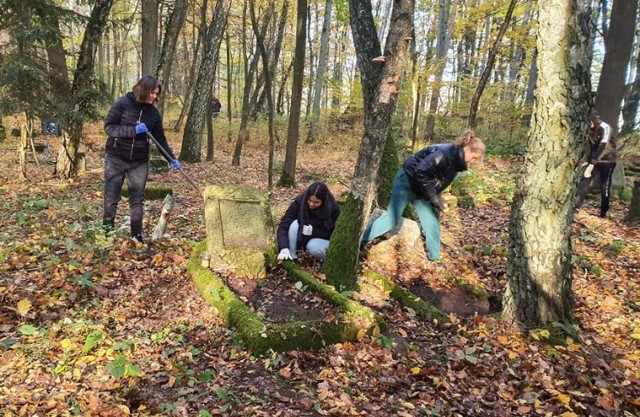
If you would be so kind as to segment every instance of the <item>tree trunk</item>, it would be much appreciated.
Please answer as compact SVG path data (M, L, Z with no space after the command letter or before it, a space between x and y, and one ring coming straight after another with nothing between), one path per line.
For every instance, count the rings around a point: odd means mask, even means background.
M470 104L469 118L468 123L469 127L473 129L477 126L477 113L481 97L488 81L494 66L503 37L509 25L513 12L518 0L511 0L503 22L487 57L487 61Z
M533 121L522 171L518 180L511 211L509 257L503 315L507 321L524 329L539 327L552 322L571 323L573 306L571 260L571 225L576 184L579 178L576 168L586 142L587 122L590 106L589 54L588 50L590 6L579 0L541 0L539 4L539 20L537 42L539 72ZM556 22L567 22L560 26Z
M360 240L369 210L375 195L378 171L389 128L396 105L402 77L409 54L409 44L412 40L413 24L415 5L414 0L395 0L393 8L389 32L384 53L385 61L381 68L371 66L371 60L376 57L376 47L379 43L374 24L369 0L350 0L350 7L352 32L359 66L363 81L363 96L365 100L364 131L350 189L330 241L325 268L327 281L339 290L352 289L357 286L358 257ZM375 93L372 103L367 103L366 96ZM375 89L371 84L372 79L376 79L380 82Z
M260 32L256 17L254 0L250 0L250 10L252 27L256 38L256 43L262 59L265 81L265 89L267 97L269 134L268 188L271 190L273 186L273 162L275 137L274 128L274 110L273 95L272 78L270 68L270 64L265 45L264 38L264 34ZM266 14L266 20L273 12L273 2L269 2L269 10Z
M297 0L297 18L296 41L293 69L292 94L287 133L287 138L285 159L283 169L279 181L280 186L294 187L295 183L295 179L297 152L297 146L299 138L299 125L301 110L302 95L304 75L306 37L307 0Z
M211 93L209 97L207 110L206 114L207 136L207 142L206 161L210 162L214 160L214 116L212 100L213 98L213 93Z
M158 32L158 0L141 0L141 46L142 76L151 75L155 74L157 58Z
M47 21L47 27L55 33L45 38L45 42L47 54L47 59L49 64L48 69L49 82L51 86L52 98L53 103L57 103L64 105L69 103L69 95L71 91L71 83L69 77L66 61L66 55L62 41L63 38L60 32L59 22L57 14L53 13L46 13L46 15L41 17Z
M227 29L225 39L226 51L227 73L227 117L228 121L227 130L227 141L231 143L231 132L232 110L232 91L233 83L231 82L232 78L232 63L230 45L230 35Z
M225 31L231 0L217 0L212 20L207 30L207 37L205 43L205 47L199 72L193 97L183 136L180 158L186 162L197 162L201 161L202 145L202 137L207 111L210 105L211 91L215 75L215 71L218 61L220 46Z
M635 75L635 79L631 84L626 95L625 94L624 105L622 111L623 125L620 132L620 136L625 136L635 131L637 127L636 119L640 102L640 32L639 32L636 39Z
M329 43L329 34L331 22L331 16L333 4L333 0L326 0L325 5L324 21L323 22L320 46L320 50L318 58L318 63L315 86L315 92L313 100L313 105L309 130L306 143L312 143L315 141L317 132L317 127L319 120L321 99L324 85L325 69L328 55Z
M605 41L605 55L598 85L595 107L603 120L610 124L615 133L618 128L621 105L625 92L626 76L633 43L636 18L638 11L638 0L614 0L612 7L610 24Z
M192 62L187 79L187 86L183 102L182 110L174 127L174 131L178 133L187 113L191 108L191 104L193 96L193 92L196 86L195 82L197 66L200 60L198 58L200 50L205 48L203 45L205 39L207 35L207 10L208 0L204 0L200 9L201 13L201 23L200 30L197 31L197 38L196 40L192 50L193 54ZM188 50L186 42L184 40L185 51ZM193 25L193 29L195 32L195 22Z
M525 54L525 49L523 43L521 42L517 45L509 70L509 75L506 93L506 101L512 102L515 96L516 84L523 62ZM528 31L533 7L533 0L528 0L526 9L523 16L522 25L523 30Z
M187 0L175 0L173 10L167 25L163 43L157 68L155 72L156 76L164 86L158 98L158 108L162 114L164 111L164 100L166 96L168 82L172 73L171 71L177 43L179 35L185 20L187 7Z
M451 5L451 0L439 0L439 7L438 30L436 48L436 63L435 78L432 84L432 89L425 129L425 137L429 140L433 140L434 136L436 114L440 97L440 91L448 54L449 46L457 9L458 0L454 0L453 8Z
M241 120L233 156L232 159L232 166L239 166L244 141L248 140L249 133L247 129L248 122L251 109L250 102L251 92L253 85L254 76L256 72L258 61L260 56L256 46L256 50L253 55L250 65L247 65L248 57L245 57L245 83L243 93ZM264 38L268 27L269 19L264 19L262 24L261 33Z
M82 134L82 126L87 109L91 104L84 95L91 85L93 73L96 50L107 21L114 0L96 0L85 30L75 71L71 90L72 104L63 124L69 135L68 140L63 140L57 154L56 168L53 175L62 178L72 178L75 174L75 166L77 154Z
M626 220L630 222L636 223L640 222L640 179L636 179L633 185L633 189L632 194L633 194L631 202L630 202L628 214Z
M532 63L529 72L528 82L526 91L524 104L526 110L522 117L522 123L526 125L526 126L530 126L532 115L533 109L534 95L537 82L538 73L537 64L537 52L538 51L534 50L532 58Z

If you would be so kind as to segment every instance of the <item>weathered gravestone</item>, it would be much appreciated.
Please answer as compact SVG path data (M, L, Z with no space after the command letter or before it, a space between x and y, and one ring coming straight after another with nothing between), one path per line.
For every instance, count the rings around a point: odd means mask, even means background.
M274 227L266 193L260 190L245 187L221 186L214 185L206 187L204 194L205 204L206 239L207 252L210 257L210 268L214 270L231 270L239 276L262 278L266 275L265 257L264 253L274 246Z

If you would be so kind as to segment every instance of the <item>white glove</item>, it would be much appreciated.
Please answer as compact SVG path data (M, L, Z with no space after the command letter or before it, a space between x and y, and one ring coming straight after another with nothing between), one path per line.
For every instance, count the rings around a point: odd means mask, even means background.
M584 174L584 178L591 178L592 172L594 168L594 165L592 164L588 164L587 168L585 170Z
M583 162L580 167L583 168L587 167L589 164L589 162Z
M289 250L290 249L285 248L280 251L277 257L277 260L280 261L287 260L291 260L293 259Z

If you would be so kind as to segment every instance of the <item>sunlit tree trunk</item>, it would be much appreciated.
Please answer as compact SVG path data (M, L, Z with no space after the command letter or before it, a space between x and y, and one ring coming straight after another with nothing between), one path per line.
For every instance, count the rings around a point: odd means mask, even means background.
M211 100L211 90L215 76L215 71L218 61L220 46L223 37L230 8L231 0L217 0L212 21L208 28L204 51L196 84L189 114L183 136L180 158L187 162L200 162L202 152L202 136L207 113Z
M491 75L505 32L509 25L513 12L518 0L511 0L510 2L503 22L491 48L488 53L486 64L483 69L481 76L474 94L471 101L470 106L468 125L472 129L476 127L477 123L477 113L481 97Z
M156 69L158 37L158 0L141 0L141 55L142 75L154 75Z
M436 114L440 97L440 92L443 76L447 61L447 57L450 44L451 34L455 20L458 0L454 0L453 7L452 6L451 0L439 0L438 26L438 30L436 46L436 53L435 62L436 68L434 80L431 86L431 94L426 122L424 135L428 139L432 141L434 134Z
M164 86L158 99L159 100L158 107L162 114L164 111L164 98L166 97L167 85L172 73L172 66L180 31L185 21L187 6L187 0L175 0L173 9L171 16L167 25L163 43L158 62L157 68L155 72L156 76Z
M543 326L552 322L571 323L573 305L571 259L571 227L576 183L579 178L576 167L586 143L587 122L590 108L590 56L589 52L590 6L582 0L540 0L537 45L539 70L534 115L523 166L517 184L511 211L509 257L503 315L508 322L523 329ZM567 22L560 26L556 22Z
M412 40L414 11L415 7L414 0L395 0L384 55L385 59L384 64L371 61L380 54L380 48L371 10L371 3L367 0L350 0L350 20L356 53L363 82L363 96L365 100L364 131L350 189L330 241L325 268L328 282L339 289L354 289L357 285L357 277L359 246L366 219L376 192L378 170L401 85L401 80L409 58L409 45Z
M617 131L622 101L624 97L626 85L626 76L633 43L636 19L638 11L638 0L615 0L612 5L610 25L605 40L605 53L603 65L598 85L595 107L600 114L603 120L610 124L613 130Z
M636 40L635 72L635 77L628 90L624 100L624 105L622 111L623 125L620 132L621 137L631 133L636 130L637 126L636 120L640 101L640 33L639 31Z
M291 187L295 185L295 178L297 154L297 147L299 139L299 128L301 109L304 75L306 36L307 0L297 0L297 15L296 42L293 66L293 70L292 93L287 132L287 138L285 158L284 164L278 184L281 186L286 186Z
M331 23L331 16L333 5L333 0L326 0L324 18L323 22L317 71L316 75L315 90L309 130L307 138L307 143L312 143L315 141L317 132L317 127L320 115L320 106L324 84L325 70L327 61L329 46L329 34Z
M63 135L63 140L58 150L55 170L53 175L62 178L70 178L74 176L77 154L82 135L82 127L87 108L90 104L83 96L92 83L96 50L102 34L106 25L108 16L114 0L96 0L85 30L71 88L71 105L62 124L69 136Z

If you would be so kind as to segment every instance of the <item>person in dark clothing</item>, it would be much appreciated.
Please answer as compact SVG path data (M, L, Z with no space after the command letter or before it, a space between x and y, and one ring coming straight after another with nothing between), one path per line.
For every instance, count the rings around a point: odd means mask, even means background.
M417 212L424 235L427 252L429 259L437 261L440 257L440 227L439 220L444 204L440 193L449 186L458 173L467 170L467 165L481 159L484 155L485 145L480 139L476 138L473 131L469 130L459 139L457 144L436 144L428 146L407 159L396 175L392 187L392 192L387 213L375 220L365 231L362 242L367 243L395 228L398 224L407 205L411 203Z
M616 140L610 125L602 121L599 114L594 111L591 116L589 127L589 134L590 150L588 160L581 166L586 167L582 179L579 184L575 205L575 211L579 211L583 204L591 183L593 177L599 174L600 178L601 201L599 216L605 218L609 209L613 173L616 166L617 151L616 146Z
M306 191L296 197L283 216L277 230L277 237L279 252L278 261L297 259L297 250L305 250L311 255L321 260L325 257L331 235L340 212L340 208L325 183L315 182Z
M212 96L211 105L211 110L214 120L218 116L221 110L222 106L220 101L217 96Z
M116 100L106 116L104 129L108 136L105 149L105 180L103 223L106 231L112 231L125 177L128 183L131 230L131 236L139 242L143 242L142 233L144 194L149 171L149 142L146 132L150 132L167 152L171 158L170 165L175 169L180 169L181 165L168 144L164 132L161 115L154 105L161 90L159 82L153 76L145 76L138 81L132 91Z

